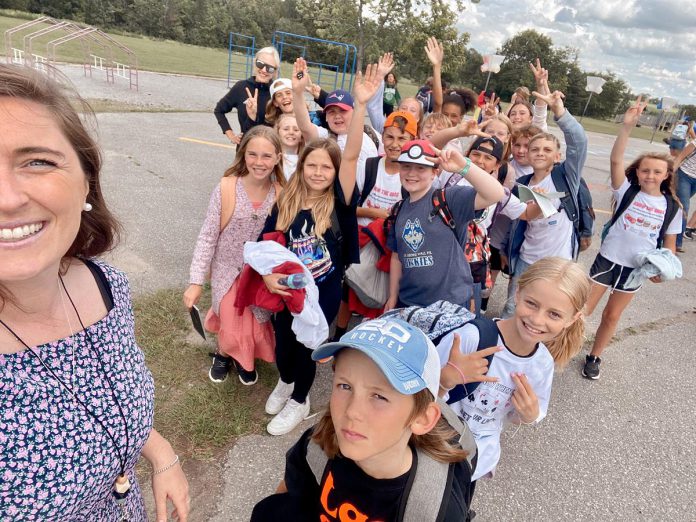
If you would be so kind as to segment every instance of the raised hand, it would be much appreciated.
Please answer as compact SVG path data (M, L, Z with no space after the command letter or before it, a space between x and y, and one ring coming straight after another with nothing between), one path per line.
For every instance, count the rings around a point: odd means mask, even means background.
M256 121L258 105L258 89L254 89L253 95L248 87L245 88L248 97L244 103L246 107L246 111L248 116L251 120Z
M563 102L565 95L560 91L557 90L549 94L543 94L536 91L532 93L536 98L541 100L545 102L552 111L557 119L564 114L565 108Z
M543 85L544 83L548 81L548 71L541 66L539 58L536 58L536 64L529 63L529 65L532 72L534 76L536 85L539 86Z
M459 172L467 165L467 161L460 152L452 149L447 149L439 150L432 146L438 157L432 160L442 169L451 172Z
M308 86L311 85L311 80L307 64L304 58L301 57L296 59L295 63L293 65L293 71L291 79L292 83L293 92L301 95Z
M489 101L485 105L483 111L483 116L484 120L489 120L495 116L498 112L498 105L500 101L500 98L495 96L495 93L493 93Z
M381 80L394 69L395 65L392 52L385 53L379 58L378 63L377 73Z
M310 85L306 86L306 91L312 96L314 100L318 99L321 93L321 86L317 84L311 83L311 79L310 81Z
M638 124L641 115L648 103L642 101L642 96L638 96L638 97L634 104L630 106L626 111L624 115L623 123L625 126L632 127Z
M464 137L473 136L486 137L490 137L490 134L485 133L478 125L475 120L471 119L471 120L462 121L457 125L457 129L459 136Z
M371 99L379 87L383 77L380 72L378 64L369 64L366 68L364 75L359 72L357 73L353 89L353 97L356 102L364 105Z
M444 55L444 49L441 43L439 43L435 37L429 37L424 48L426 55L433 66L438 66L443 63Z
M532 387L529 383L526 376L522 373L513 373L511 376L516 388L512 396L512 403L522 422L528 424L534 422L538 417L540 412L538 400L537 396Z

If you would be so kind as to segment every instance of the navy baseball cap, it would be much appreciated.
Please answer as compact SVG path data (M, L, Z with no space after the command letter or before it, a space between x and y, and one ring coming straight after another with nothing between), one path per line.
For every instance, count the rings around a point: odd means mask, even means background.
M474 150L480 151L495 157L499 162L503 159L504 149L504 144L495 135L490 137L478 137L471 147L469 153Z
M339 89L332 92L327 96L324 108L325 110L332 106L336 106L344 110L352 110L354 105L353 99L349 92L344 90Z
M352 348L365 354L378 366L392 386L399 392L406 395L412 395L424 389L428 389L436 400L438 396L440 376L440 360L434 345L421 330L401 320L393 318L380 318L364 322L342 336L339 341L325 344L313 351L311 359L318 361L333 356L343 348Z

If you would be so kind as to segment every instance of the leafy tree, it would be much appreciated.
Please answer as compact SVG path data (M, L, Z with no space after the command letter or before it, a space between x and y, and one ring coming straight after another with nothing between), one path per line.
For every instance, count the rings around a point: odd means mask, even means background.
M689 104L687 105L683 105L680 107L683 112L687 116L692 120L696 120L696 105L693 105Z

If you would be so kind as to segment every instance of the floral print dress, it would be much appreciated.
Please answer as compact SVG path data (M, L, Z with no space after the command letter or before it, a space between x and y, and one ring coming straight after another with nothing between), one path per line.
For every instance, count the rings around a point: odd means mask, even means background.
M120 472L119 460L114 444L102 427L55 379L28 350L0 356L0 520L19 520L107 522L120 520L120 512L112 496L113 482ZM146 521L147 517L134 469L152 427L154 404L154 388L152 376L145 365L144 356L135 341L133 315L128 282L124 274L97 260L95 265L106 275L114 305L104 318L69 337L33 348L44 361L75 393L111 433L126 461L126 471L133 488L125 501L130 521ZM127 449L125 426L111 392L109 380L126 418L129 443Z

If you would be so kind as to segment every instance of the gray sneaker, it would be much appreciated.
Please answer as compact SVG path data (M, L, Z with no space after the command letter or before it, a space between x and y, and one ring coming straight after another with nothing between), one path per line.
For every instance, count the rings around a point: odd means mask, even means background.
M600 368L601 358L587 354L585 363L582 371L582 375L587 378L593 380L599 379L600 375Z

